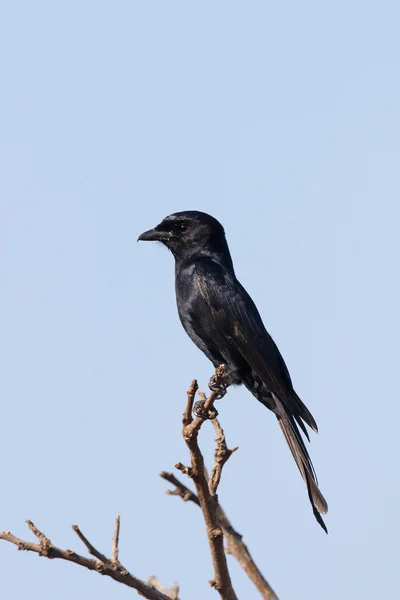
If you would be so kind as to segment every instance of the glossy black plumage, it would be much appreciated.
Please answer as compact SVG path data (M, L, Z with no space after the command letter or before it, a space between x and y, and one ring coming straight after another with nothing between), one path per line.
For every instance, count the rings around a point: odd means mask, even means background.
M243 384L263 404L274 412L300 472L306 484L314 514L319 524L327 531L321 515L328 511L327 504L318 487L316 475L299 429L309 439L305 424L317 432L317 426L313 417L294 390L287 367L275 343L266 330L254 302L236 278L223 227L218 221L209 215L196 211L186 211L167 216L157 227L142 234L138 239L160 241L170 249L175 258L175 279L177 306L180 319L185 330L194 343L199 347L215 366L225 363L227 371L227 384Z

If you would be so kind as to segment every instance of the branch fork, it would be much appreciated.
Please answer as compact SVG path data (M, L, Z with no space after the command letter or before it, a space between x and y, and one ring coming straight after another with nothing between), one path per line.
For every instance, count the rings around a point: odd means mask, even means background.
M180 462L176 466L179 470L188 475L193 480L205 523L214 570L214 578L210 583L219 593L222 600L238 600L232 585L223 544L223 535L218 516L218 507L217 490L223 465L232 453L227 450L224 436L219 424L215 424L216 418L212 419L220 438L218 454L213 470L213 479L208 480L205 471L204 460L198 444L198 434L207 417L213 409L214 402L220 396L217 390L211 392L207 399L203 393L199 392L202 403L202 414L193 419L192 415L194 400L198 387L197 381L193 380L187 392L188 399L182 418L183 427L182 434L190 453L191 467L184 467ZM222 383L225 367L222 365L215 370L214 384Z
M19 550L31 551L50 559L58 558L74 563L111 578L138 591L141 595L149 600L179 600L176 585L169 590L160 584L155 585L153 577L148 583L136 577L123 567L119 561L119 541L120 517L117 515L112 543L111 558L107 557L96 549L76 524L71 527L86 547L90 555L94 556L96 560L80 555L71 550L63 550L53 545L49 538L38 529L31 520L26 521L29 528L38 539L39 543L24 541L16 537L8 531L0 533L0 538L17 546Z
M213 403L220 397L217 388L224 375L224 364L216 369L213 380L216 390L211 392L208 398L198 390L197 380L193 380L187 392L188 400L182 418L183 427L182 431L183 437L189 449L191 458L191 467L185 466L180 462L175 465L178 470L187 475L192 479L196 488L195 494L171 473L161 471L160 476L175 486L173 490L166 490L167 494L181 497L185 501L191 501L201 508L207 532L214 568L214 578L208 583L220 593L220 597L224 600L237 600L230 578L225 553L235 557L257 589L264 600L278 600L277 596L255 563L247 547L242 540L242 535L235 530L218 501L217 491L221 478L223 467L238 447L228 448L224 432L217 418L212 419L216 435L216 446L214 454L214 464L209 477L207 475L202 454L197 441L199 430L213 409ZM194 420L192 416L193 405L196 392L200 396L203 406L205 417L197 415ZM226 541L227 545L225 551L223 545L223 535Z
M199 506L203 514L214 570L214 578L208 583L217 590L222 600L238 600L232 585L227 563L226 554L232 554L238 561L265 600L278 600L276 595L254 562L241 536L233 527L218 501L217 491L221 478L223 467L237 448L228 449L224 432L216 417L217 413L214 407L214 402L225 394L227 385L224 380L225 366L220 364L210 382L211 392L208 397L198 390L197 380L193 380L187 392L188 399L182 418L182 433L190 453L190 467L177 462L176 468L193 480L197 493L192 492L171 473L163 472L159 475L175 486L173 490L166 490L168 494L178 496ZM26 521L30 530L37 539L38 543L21 540L8 531L0 533L0 538L17 546L18 550L26 550L51 559L60 559L77 564L111 578L135 590L142 596L150 600L179 600L179 586L166 587L153 576L146 582L133 575L119 561L120 517L117 515L111 546L111 556L107 557L93 546L76 524L72 526L76 534L85 546L92 558L81 555L72 550L64 550L54 546L50 539L36 527L32 521ZM198 435L203 423L211 419L217 436L213 467L208 477L202 454L198 444ZM200 397L201 410L197 411L194 420L192 414L196 392ZM228 547L224 549L224 537Z

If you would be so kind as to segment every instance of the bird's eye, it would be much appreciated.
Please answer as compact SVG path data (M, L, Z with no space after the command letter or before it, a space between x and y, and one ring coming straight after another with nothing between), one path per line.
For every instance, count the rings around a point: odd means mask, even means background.
M177 225L177 229L182 233L186 233L188 231L189 227L186 223L181 223Z

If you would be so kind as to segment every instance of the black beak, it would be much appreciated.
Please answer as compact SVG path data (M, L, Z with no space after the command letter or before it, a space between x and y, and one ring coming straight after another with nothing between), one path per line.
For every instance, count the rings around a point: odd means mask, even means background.
M170 239L170 232L166 231L159 230L156 228L154 228L147 231L146 231L139 236L137 241L158 241L162 242L166 241Z

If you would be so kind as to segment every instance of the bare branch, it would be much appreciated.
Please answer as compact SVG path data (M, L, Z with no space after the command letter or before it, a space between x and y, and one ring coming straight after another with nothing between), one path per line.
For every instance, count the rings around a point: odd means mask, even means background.
M183 425L189 425L193 420L192 413L194 400L196 393L198 389L198 384L196 380L192 380L192 382L187 392L188 399L187 404L185 410L183 414Z
M97 550L89 541L80 530L77 525L73 525L72 528L86 547L88 551L91 555L96 557L99 561L107 565L112 566L112 562L104 555Z
M277 597L255 564L240 534L235 531L218 502L217 491L224 465L237 447L228 450L224 433L219 423L215 418L216 412L213 407L215 401L226 388L224 381L224 364L216 369L213 382L216 386L207 399L198 389L197 381L193 380L187 393L188 399L183 416L183 436L190 452L191 467L178 463L175 467L191 478L195 484L197 495L184 485L171 473L162 472L160 475L174 485L176 489L166 492L172 495L178 495L185 501L191 501L199 506L202 510L214 568L214 578L210 583L219 593L222 600L238 600L232 585L223 544L223 534L227 542L226 552L234 555L265 600L277 600ZM53 545L49 538L44 534L30 521L25 521L39 543L21 540L8 531L0 533L0 538L17 546L18 550L26 550L51 559L57 558L74 563L107 576L135 590L144 597L150 600L178 600L179 586L165 587L153 576L146 582L136 577L125 569L119 561L119 547L120 519L119 514L116 518L110 559L98 551L75 524L73 528L76 533L94 559L80 555L71 550L63 550ZM203 457L198 445L198 434L203 423L208 419L212 419L217 434L214 465L209 477L206 470ZM193 420L192 413L196 391L201 399L199 412L195 409L197 416Z
M242 567L261 595L264 600L278 600L278 597L261 572L254 561L245 543L241 540L241 536L238 540L236 535L230 532L228 528L224 527L223 528L227 543L226 553L233 555Z
M99 559L97 560L92 559L80 555L71 550L63 550L53 545L49 539L35 527L31 521L27 521L29 528L39 540L39 544L22 540L18 538L8 531L0 533L0 538L17 546L18 550L24 550L34 552L40 556L44 556L50 559L60 559L80 565L90 570L95 571L138 591L138 593L149 600L171 600L171 595L167 595L158 589L153 585L137 578L126 570L119 562L115 568L110 559L98 552L82 533L77 525L72 527L92 555Z
M112 542L112 548L111 561L114 567L115 567L119 565L119 544L120 522L120 515L117 515L116 520L114 534Z
M150 576L149 581L149 583L165 594L172 600L179 600L179 589L180 589L178 584L173 585L171 588L168 588L159 582L158 581L155 576Z
M222 529L227 543L226 552L235 557L259 592L264 600L278 600L277 596L255 563L246 545L242 540L242 536L234 528L220 505L216 494L221 477L223 466L233 453L237 450L237 446L230 450L227 445L225 435L220 423L215 417L212 421L216 434L216 446L214 456L214 465L209 478L203 462L203 475L208 484L209 498L214 500L213 508L219 525ZM202 508L199 496L193 492L171 473L163 471L160 476L173 484L176 488L165 493L175 496L180 496L185 502L190 501ZM186 421L191 427L183 427L183 434L190 450L189 442L184 435L189 435L191 444L193 444L191 436L195 437L196 446L194 450L195 458L199 452L202 457L197 445L197 435L204 419L198 417L193 421ZM180 463L175 466L183 473L190 476L196 484L195 477L197 471L193 465L192 457L192 467L186 467ZM216 396L211 393L208 401L202 392L198 391L199 395L204 403L204 412L209 411ZM189 401L185 411L186 415L189 408ZM193 396L191 396L191 409L193 406ZM196 485L196 491L200 487ZM191 386L190 390L195 389Z
M218 517L227 542L226 552L235 557L257 589L264 600L278 600L277 596L255 563L246 545L242 540L242 535L235 530L222 508L218 503ZM190 501L200 507L199 500L195 493L188 488L171 473L161 472L160 476L176 486L174 490L166 490L167 494L181 497L185 501Z
M41 532L35 526L32 521L28 520L26 520L26 522L29 528L39 540L40 542L41 551L41 555L46 556L47 556L50 546L51 548L51 543L49 539Z
M215 496L220 480L223 466L234 452L238 449L238 445L232 449L228 449L223 429L221 427L216 417L212 422L214 426L217 437L216 440L217 444L215 449L214 466L211 472L208 483L210 494Z
M173 474L163 471L159 475L164 479L168 481L173 485L175 485L175 490L166 490L165 494L172 495L176 495L181 497L185 501L191 501L200 506L200 503L196 494L179 481Z
M183 416L183 437L190 451L191 467L186 467L180 463L175 466L191 477L195 485L199 502L205 523L214 570L214 578L210 583L219 593L222 600L238 600L232 585L227 563L223 542L223 532L218 517L218 502L216 494L211 494L205 474L203 457L199 447L197 439L198 433L205 419L198 415L193 421L189 415L193 409L194 391L198 385L193 381L188 391L188 401ZM203 413L207 415L212 408L214 402L218 396L218 392L211 392L208 399L204 399ZM215 378L217 382L222 379L224 369L222 365L216 369Z

